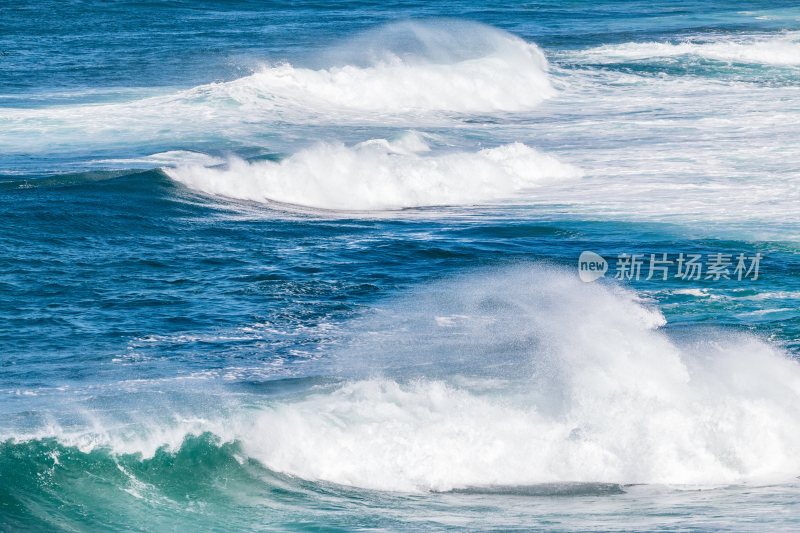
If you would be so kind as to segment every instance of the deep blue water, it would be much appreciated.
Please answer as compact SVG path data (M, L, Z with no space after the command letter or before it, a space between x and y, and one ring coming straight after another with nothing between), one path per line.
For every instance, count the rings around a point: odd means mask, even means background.
M800 431L800 147L800 8L790 2L533 2L529 3L50 1L33 4L0 2L0 530L237 530L756 530L797 528ZM678 254L731 255L727 279L675 277ZM578 257L587 250L606 258L610 270L602 280L584 284L578 277ZM614 280L619 254L642 254L642 278ZM762 256L758 278L735 279L737 255ZM650 253L673 260L668 280L646 279Z

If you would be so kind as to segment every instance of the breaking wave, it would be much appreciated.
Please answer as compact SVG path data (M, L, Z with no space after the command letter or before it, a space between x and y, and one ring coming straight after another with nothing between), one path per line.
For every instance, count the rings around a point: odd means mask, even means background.
M439 20L390 24L365 33L344 44L320 53L313 67L281 63L264 64L249 75L230 81L211 83L163 95L129 101L30 108L0 108L0 150L26 152L36 148L47 150L94 144L105 146L111 141L174 142L178 139L198 141L224 130L226 138L247 138L253 135L254 125L332 122L397 121L407 123L448 120L450 114L513 112L531 109L556 94L548 76L548 62L538 47L515 36L488 26L470 22Z
M237 199L298 205L315 208L349 210L374 210L439 205L472 204L505 198L525 189L551 182L580 177L581 170L518 142L472 153L460 152L435 155L420 134L409 133L395 141L373 139L350 147L342 144L323 143L301 151L279 162L265 161L248 162L238 158L230 158L224 167L189 164L163 169L168 176L198 191Z
M212 93L220 93L244 105L289 101L316 109L327 107L379 112L385 114L419 111L483 112L527 110L555 94L547 76L548 62L538 47L508 33L480 24L461 21L437 21L437 23L409 22L391 24L365 34L344 45L326 52L323 57L329 66L319 69L303 68L287 64L265 66L250 76L231 82L204 88Z
M753 336L709 331L670 333L660 312L633 292L600 284L583 284L572 274L541 268L520 268L475 274L462 279L434 284L386 304L352 325L354 340L332 358L340 375L349 377L338 385L320 386L295 397L277 399L259 407L244 407L218 420L181 418L155 425L134 438L98 433L73 437L51 429L60 442L88 452L103 446L117 453L154 457L163 449L180 450L187 436L211 432L216 442L237 442L237 452L276 472L307 479L389 491L481 490L564 482L609 483L720 484L793 479L800 471L798 424L800 420L800 367L779 350Z
M790 479L800 473L800 461L794 452L800 444L800 367L781 352L755 337L721 332L670 334L661 313L634 293L609 286L581 284L574 275L538 268L522 268L475 275L429 286L391 304L357 326L357 343L338 358L344 374L364 376L334 391L315 394L297 402L278 404L257 416L243 443L248 453L271 468L303 477L379 489L404 490L446 490L460 487L518 485L574 481L585 482L704 484Z

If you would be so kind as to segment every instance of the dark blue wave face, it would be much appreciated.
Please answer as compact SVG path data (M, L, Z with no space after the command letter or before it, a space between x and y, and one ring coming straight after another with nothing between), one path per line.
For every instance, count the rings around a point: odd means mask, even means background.
M277 373L303 373L302 361L319 353L336 335L319 330L322 325L341 323L391 295L431 281L487 267L546 262L576 272L579 253L590 249L610 258L619 253L745 253L749 257L760 251L765 257L761 280L646 280L646 271L636 286L657 296L671 324L679 325L697 322L748 329L775 336L796 352L798 331L793 310L783 310L797 290L798 259L790 245L717 239L687 240L678 228L657 224L545 220L525 208L499 212L491 209L455 210L444 215L422 212L365 217L292 214L240 203L209 203L206 198L189 193L157 172L144 172L94 181L4 191L2 210L3 343L7 369L2 378L5 390L98 384L124 379L156 379L199 370L223 372L231 363L258 374L267 361L282 360L288 366ZM730 297L718 303L686 295L687 289ZM759 319L751 312L775 310ZM768 295L765 300L749 298L758 294Z
M789 2L483 2L115 2L21 2L0 7L0 481L0 530L212 530L379 529L402 530L741 528L795 528L800 401L800 221L797 217L800 105L800 10ZM595 282L580 281L579 256L588 250L606 259L609 271ZM697 278L679 276L678 257L701 256L704 270ZM671 260L667 279L648 275L650 255ZM760 258L759 273L735 271L738 254ZM623 276L625 254L643 257L640 276ZM722 277L707 269L718 254L731 259Z

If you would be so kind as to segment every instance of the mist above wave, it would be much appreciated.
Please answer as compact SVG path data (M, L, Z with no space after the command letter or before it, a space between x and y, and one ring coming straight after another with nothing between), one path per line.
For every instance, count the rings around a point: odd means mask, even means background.
M538 47L506 32L477 23L449 20L395 23L370 31L322 54L324 67L316 69L297 67L289 64L266 66L251 76L209 88L212 93L220 93L244 105L261 105L262 99L301 103L317 109L329 106L357 111L373 111L384 113L431 111L477 112L519 111L533 108L543 100L556 95L547 75L548 62Z
M589 482L706 484L792 479L800 470L795 451L800 444L796 429L800 421L800 367L783 353L755 337L704 330L678 336L668 333L662 313L632 292L612 287L582 284L573 274L538 268L519 268L482 273L427 286L383 307L372 317L355 325L356 344L337 356L344 375L361 376L333 392L316 393L298 402L278 404L257 416L244 441L245 450L271 468L307 478L389 490L448 490L457 487L511 485L574 481Z

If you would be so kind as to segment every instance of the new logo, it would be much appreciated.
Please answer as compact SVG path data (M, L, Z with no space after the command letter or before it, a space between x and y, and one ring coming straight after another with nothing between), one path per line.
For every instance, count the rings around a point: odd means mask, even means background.
M590 251L585 251L580 254L578 262L578 270L580 279L585 282L592 282L605 275L608 270L608 263L602 256Z

